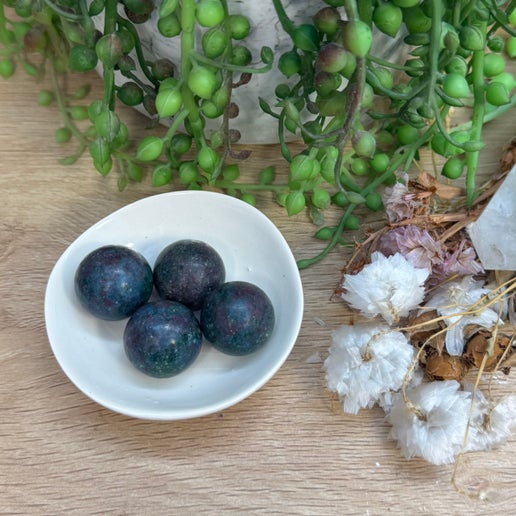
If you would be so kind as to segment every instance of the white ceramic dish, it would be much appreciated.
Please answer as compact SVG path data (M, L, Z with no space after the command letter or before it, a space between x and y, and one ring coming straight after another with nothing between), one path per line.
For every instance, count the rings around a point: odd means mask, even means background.
M303 314L303 296L301 280L294 258L284 238L274 224L258 210L237 199L213 192L186 191L161 194L145 198L119 210L95 224L74 241L58 260L49 278L45 300L45 314L48 337L56 359L67 376L82 392L98 403L119 413L143 419L172 420L198 417L228 408L252 394L266 383L278 370L287 358L297 338ZM269 295L275 309L276 323L270 339L262 349L247 357L235 357L222 354L205 342L200 355L191 367L177 376L167 379L156 379L143 375L132 366L125 356L122 339L126 321L109 322L96 319L83 309L76 298L74 290L74 277L77 266L88 253L101 245L112 244L126 245L142 253L152 266L159 253L167 245L185 237L204 241L216 249L225 263L227 280L242 280L255 283Z

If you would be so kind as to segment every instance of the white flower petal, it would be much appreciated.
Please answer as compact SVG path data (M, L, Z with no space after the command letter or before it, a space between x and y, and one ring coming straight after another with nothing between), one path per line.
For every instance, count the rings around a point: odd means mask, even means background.
M400 317L407 316L410 311L418 307L424 296L424 283L430 272L426 269L418 269L399 253L386 257L378 252L371 254L371 263L364 266L361 271L354 275L346 274L342 285L345 292L342 296L344 300L367 317L374 317L380 314L390 325L398 321Z
M481 305L474 305L490 292L482 286L482 282L474 280L472 276L465 276L462 280L450 282L437 289L431 299L427 300L425 310L435 309L439 315L445 317L444 321L448 327L445 343L449 355L461 355L464 348L463 330L466 325L473 324L490 329L497 324L503 324L497 313L490 308L481 308ZM472 312L472 305L476 309Z
M402 395L398 394L386 418L392 426L390 437L398 442L399 446L405 458L420 457L433 464L439 465L452 463L463 446L468 420L471 398L471 393L460 391L460 384L454 381L423 383L406 391L407 399L421 412L419 416L406 404Z
M496 447L504 443L512 434L516 429L516 395L508 395L496 401L489 401L479 389L474 393L475 399L471 421L466 451L485 451ZM472 386L467 387L472 391Z
M415 351L403 333L390 330L386 325L362 324L341 326L334 332L332 343L329 349L329 355L324 364L328 389L339 394L345 412L356 414L362 408L369 408L379 401L384 394L398 390L401 386L405 375L415 356Z

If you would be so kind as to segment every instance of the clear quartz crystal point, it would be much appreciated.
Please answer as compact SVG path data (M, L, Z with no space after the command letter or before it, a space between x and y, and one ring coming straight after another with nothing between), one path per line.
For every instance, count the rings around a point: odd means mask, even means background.
M514 166L477 220L468 226L468 231L475 249L484 269L489 270L516 270L516 166Z

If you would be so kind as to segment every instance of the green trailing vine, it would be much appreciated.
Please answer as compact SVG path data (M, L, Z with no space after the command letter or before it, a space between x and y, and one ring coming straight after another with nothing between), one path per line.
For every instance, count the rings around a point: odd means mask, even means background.
M515 106L515 78L506 68L507 60L516 56L516 1L489 0L369 0L324 0L303 24L291 20L281 0L271 0L281 28L291 40L291 48L279 55L264 46L257 57L245 44L253 23L244 15L231 13L231 3L225 0L0 0L0 76L9 79L18 65L34 78L49 74L53 91L41 90L37 101L42 105L56 104L62 115L62 126L56 129L55 140L64 143L74 140L77 148L62 161L71 165L86 151L102 176L117 170L120 190L133 181L149 180L157 188L174 183L188 189L216 188L254 204L256 191L269 191L290 217L306 211L317 226L314 236L323 242L319 255L297 262L301 269L324 259L337 245L346 245L347 232L359 229L362 210L382 211L382 189L407 171L424 146L443 158L441 173L446 180L464 179L468 204L477 196L476 178L485 124ZM259 98L261 109L276 121L280 154L288 164L288 176L279 183L271 166L263 169L254 183L245 183L239 180L239 165L250 153L235 146L241 135L230 124L244 106L237 106L231 97L235 88L245 88L254 74L268 74L275 64L283 76L275 87L275 100ZM134 143L117 110L119 105L142 106L153 119L169 121L165 136L150 133ZM137 27L155 21L161 36L179 39L180 59L174 63L165 58L146 59ZM103 98L90 100L86 86L71 94L66 87L66 75L89 71L102 68ZM401 52L386 57L374 44L377 35L398 40ZM467 113L467 120L461 127L447 128L451 108ZM341 210L336 226L326 226L324 213L329 209ZM207 131L206 121L215 121L219 129ZM101 15L104 21L100 31L94 20ZM304 147L290 145L293 134ZM114 80L117 73L125 79L120 85Z

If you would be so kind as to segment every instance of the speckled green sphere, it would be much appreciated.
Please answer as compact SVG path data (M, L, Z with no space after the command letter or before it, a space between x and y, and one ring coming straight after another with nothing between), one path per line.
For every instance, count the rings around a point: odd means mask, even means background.
M264 346L271 336L275 322L275 315L272 303L266 293L256 285L243 281L231 281L223 284L208 295L201 311L201 328L204 335L209 342L221 352L231 355L247 355L256 351Z
M166 378L174 376L184 371L195 361L201 349L202 343L202 334L197 320L193 312L180 303L164 300L147 303L135 312L126 325L123 338L126 355L135 368L146 375L158 378Z

